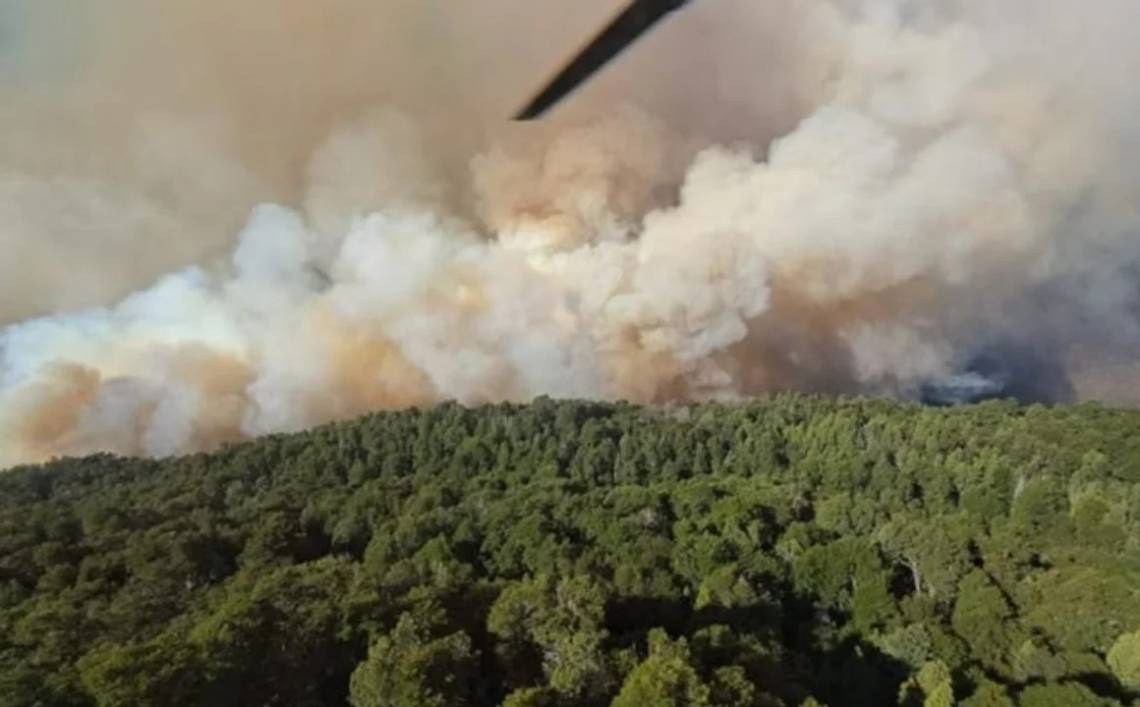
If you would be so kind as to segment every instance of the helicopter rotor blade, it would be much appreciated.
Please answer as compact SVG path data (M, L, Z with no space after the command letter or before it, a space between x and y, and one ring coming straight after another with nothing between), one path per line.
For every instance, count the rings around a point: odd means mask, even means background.
M634 43L665 17L684 6L689 0L634 0L598 35L522 110L515 116L515 120L524 121L537 118L562 99L618 55Z

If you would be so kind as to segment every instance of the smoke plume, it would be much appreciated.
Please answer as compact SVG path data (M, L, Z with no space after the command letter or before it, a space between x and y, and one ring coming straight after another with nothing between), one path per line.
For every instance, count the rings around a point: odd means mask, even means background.
M91 8L0 0L0 399L0 465L103 450L134 455L178 454L381 409L453 399L473 403L548 395L657 402L737 398L790 389L937 399L1004 392L1028 399L1140 402L1140 121L1140 47L1130 35L1140 15L1134 0L773 0L696 1L541 123L513 124L504 121L617 7L613 1L437 3L420 0L260 0L174 4L111 0Z

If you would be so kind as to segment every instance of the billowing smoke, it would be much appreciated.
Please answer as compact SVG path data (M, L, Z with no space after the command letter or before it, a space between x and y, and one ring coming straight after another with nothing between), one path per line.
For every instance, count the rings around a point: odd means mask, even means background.
M1140 46L1129 36L1140 15L1134 0L775 0L705 0L674 19L545 122L524 126L503 121L618 4L601 0L558 4L487 0L473 5L402 0L199 2L182 6L115 0L76 18L58 5L0 2L0 324L0 464L97 451L166 456L381 409L453 399L471 403L552 395L656 402L735 398L788 389L950 399L1007 392L1027 399L1137 401L1140 378L1140 121Z

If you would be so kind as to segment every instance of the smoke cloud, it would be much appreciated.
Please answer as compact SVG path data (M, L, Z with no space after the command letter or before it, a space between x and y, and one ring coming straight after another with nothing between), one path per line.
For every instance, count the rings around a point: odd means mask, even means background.
M670 21L545 121L525 126L504 121L619 5L606 0L551 4L487 0L472 6L405 0L198 2L183 6L116 0L77 13L72 3L0 1L0 414L0 465L101 451L167 456L382 409L453 399L471 403L549 395L657 402L737 398L790 389L935 399L1003 392L1029 399L1140 402L1140 122L1140 48L1128 33L1140 16L1133 0L986 2L982 0L703 0Z

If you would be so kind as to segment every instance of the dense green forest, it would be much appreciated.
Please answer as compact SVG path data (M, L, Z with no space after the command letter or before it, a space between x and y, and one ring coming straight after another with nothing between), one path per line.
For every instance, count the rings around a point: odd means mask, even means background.
M1082 707L1140 704L1140 414L1088 405L1052 408L997 402L941 410L883 401L782 396L744 404L655 408L540 399L532 404L394 412L227 448L217 453L160 461L91 457L0 474L0 705L308 706L601 705Z

